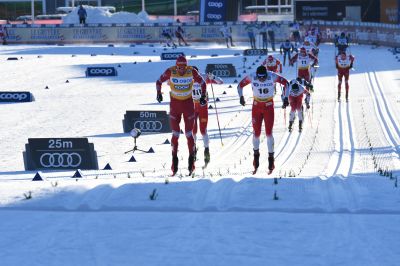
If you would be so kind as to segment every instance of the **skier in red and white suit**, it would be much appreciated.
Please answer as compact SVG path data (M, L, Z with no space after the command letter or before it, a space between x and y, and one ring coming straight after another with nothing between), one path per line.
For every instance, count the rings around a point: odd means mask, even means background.
M290 81L289 85L286 89L284 95L282 108L286 108L290 104L291 108L289 120L289 131L292 131L292 127L295 119L296 110L298 112L299 124L299 131L302 132L303 114L303 107L302 102L304 93L306 96L305 101L307 108L309 108L310 98L310 93L305 86L301 84L295 79Z
M205 150L204 151L204 156L205 164L208 164L210 160L209 143L209 137L207 132L208 118L208 104L201 105L200 101L202 93L201 83L194 82L193 86L192 95L194 106L195 117L193 130L193 134L195 143L197 138L196 137L198 129L198 125L197 120L199 120L199 124L200 132L202 136ZM223 80L219 77L215 77L212 73L206 74L202 73L201 75L206 82L206 84L223 84ZM194 66L194 69L198 70L198 68Z
M352 55L346 55L345 51L340 53L336 58L336 67L338 71L338 100L340 100L341 94L341 87L343 76L345 79L345 87L346 91L345 98L346 96L346 101L348 101L349 85L348 81L349 79L349 70L353 67L353 63L355 59Z
M172 131L171 145L172 147L172 165L171 169L174 176L178 169L178 159L177 155L178 149L178 140L180 133L180 122L183 114L185 125L185 135L186 135L189 152L188 166L189 174L191 174L195 168L195 145L194 138L192 133L195 115L194 110L194 105L192 97L192 90L193 82L199 83L201 87L201 95L199 102L203 105L207 105L206 94L206 83L200 74L192 66L188 66L186 58L183 56L179 56L176 61L176 65L169 68L164 72L156 82L157 94L157 101L160 102L164 99L161 92L161 84L167 80L171 89L170 94L170 123Z
M276 58L275 58L271 55L270 55L264 60L265 61L261 64L266 67L268 71L272 71L273 72L278 73L278 69L280 74L281 72L282 74L282 66L281 61Z
M255 174L259 166L259 148L262 122L264 121L266 135L269 155L268 158L268 165L269 173L271 173L275 167L274 164L274 140L272 132L274 123L274 104L273 100L274 94L274 87L276 82L286 86L288 85L288 81L283 77L278 74L266 70L265 66L259 66L256 72L244 77L240 82L237 89L240 97L240 104L245 106L245 100L243 94L243 87L249 84L252 84L253 95L254 99L252 109L253 139L254 158L253 163Z
M298 53L292 57L290 61L290 65L293 65L297 60L298 62L297 66L298 70L298 77L304 78L306 81L310 82L311 80L310 70L310 66L313 67L318 64L318 60L315 56L310 53L307 53L305 48L301 46L299 53Z

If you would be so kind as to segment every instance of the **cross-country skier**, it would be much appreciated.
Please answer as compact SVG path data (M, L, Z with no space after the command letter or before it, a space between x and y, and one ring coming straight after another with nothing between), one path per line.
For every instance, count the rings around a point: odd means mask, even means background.
M207 104L206 95L206 85L205 81L199 73L192 66L188 66L186 58L183 56L179 56L176 61L176 65L169 68L164 72L156 82L157 94L157 101L162 103L163 99L161 91L162 83L168 80L171 91L170 92L170 123L172 131L171 145L172 147L172 175L175 175L178 169L178 159L177 155L178 151L178 141L180 133L180 121L183 114L185 125L185 135L186 135L189 152L188 167L189 171L189 175L195 170L195 145L194 138L192 133L195 115L194 110L194 105L192 97L192 91L193 81L199 83L201 87L201 95L199 101L201 105Z
M294 50L294 46L290 41L288 38L286 41L281 44L280 48L280 52L281 56L283 53L283 66L285 66L286 62L286 57L288 57L288 61L292 60L291 59L291 54Z
M245 106L245 100L243 94L243 87L251 83L252 87L254 100L253 99L252 112L253 138L254 161L253 159L254 173L255 174L259 166L259 159L260 155L259 150L260 139L262 123L264 121L265 130L267 138L268 152L269 153L268 160L269 175L274 169L274 140L272 132L274 123L274 104L273 100L274 94L274 87L276 82L286 86L288 85L288 81L283 77L276 73L268 71L264 66L259 66L255 73L250 74L242 79L237 87L241 105Z
M290 61L290 65L293 65L297 60L298 62L297 66L298 70L298 77L304 78L306 81L311 82L311 78L310 67L314 67L319 64L318 63L318 59L313 55L311 53L307 53L305 48L301 46L299 53L293 56L293 57Z
M353 67L353 63L355 59L352 55L348 55L343 51L342 50L341 54L336 57L336 67L338 71L338 101L340 101L341 95L341 87L343 76L345 80L345 84L346 94L345 93L346 102L348 102L349 84L348 82L349 78L349 70Z
M335 47L337 47L338 51L338 55L342 53L340 52L346 52L346 51L349 46L349 40L347 36L346 36L344 32L343 32L339 35L341 36L336 37L335 42Z
M289 87L287 87L283 96L283 103L282 108L286 108L290 104L291 108L289 120L289 132L291 132L292 128L295 118L296 111L298 112L299 124L299 131L302 132L303 116L303 103L302 105L303 94L307 95L306 96L305 101L307 108L310 108L310 93L305 86L299 83L297 79L290 80Z
M208 107L207 102L201 104L200 101L202 93L201 83L194 82L193 87L192 96L194 104L195 119L194 122L193 133L195 144L197 137L198 124L197 120L199 120L199 126L201 135L202 135L204 147L204 160L206 165L209 163L210 159L209 142L209 138L207 130L208 120ZM223 80L219 77L215 77L212 73L207 74L201 73L201 75L206 82L206 84L223 84ZM198 71L198 67L192 67Z
M270 55L263 61L262 65L263 65L268 69L266 70L271 71L277 73L282 73L282 65L280 61L276 58L275 58L271 55Z
M169 47L172 45L173 48L176 48L177 47L173 40L172 35L172 30L169 28L163 28L162 31L161 35L165 38L166 45Z
M185 32L184 31L182 27L180 26L179 25L175 31L175 35L178 40L178 45L181 46L182 46L181 42L182 42L186 45L184 46L188 46L188 44L185 40L183 36Z
M229 28L226 22L225 22L223 26L223 27L220 28L220 31L222 35L225 39L226 42L227 48L231 48L229 46L229 40L232 48L233 47L236 46L233 44L232 35L232 30L230 26Z

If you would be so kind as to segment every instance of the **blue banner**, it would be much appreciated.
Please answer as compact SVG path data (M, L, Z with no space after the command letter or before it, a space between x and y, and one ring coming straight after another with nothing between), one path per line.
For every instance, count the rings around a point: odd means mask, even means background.
M226 0L201 0L200 5L200 22L222 22L226 20L226 4L227 6Z

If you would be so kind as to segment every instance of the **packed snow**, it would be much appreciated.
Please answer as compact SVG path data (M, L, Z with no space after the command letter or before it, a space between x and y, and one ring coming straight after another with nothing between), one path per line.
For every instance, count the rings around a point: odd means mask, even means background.
M351 46L351 52L356 58L350 81L350 102L337 102L337 83L333 44L322 44L320 50L320 67L317 71L311 109L306 111L303 133L287 131L288 110L283 111L279 92L275 98L275 123L274 127L276 167L272 175L267 175L267 145L262 132L260 170L252 176L251 86L243 88L247 106L241 107L234 78L224 78L224 84L209 86L210 104L217 107L221 138L215 108L209 110L209 125L211 162L204 170L203 145L199 134L197 142L199 156L194 177L186 176L188 152L184 135L180 136L179 169L177 176L170 178L171 154L170 145L164 143L171 133L141 135L137 140L138 148L146 150L153 147L155 153L124 153L133 148L133 138L122 130L122 119L127 110L169 110L169 87L163 83L164 103L156 102L155 80L175 61L160 61L160 53L165 52L164 46L143 44L132 47L117 45L113 47L86 45L57 46L47 45L11 45L1 47L2 91L31 91L36 100L29 103L0 104L0 140L0 265L230 265L398 265L400 257L400 188L396 187L400 174L400 99L399 92L400 63L385 47ZM41 172L44 181L32 182L36 171L25 171L22 153L29 138L56 138L69 137L87 137L97 152L100 169L109 163L113 170L82 170L83 178L71 178L75 171ZM167 51L186 53L190 65L197 65L202 73L208 63L232 63L243 77L257 67L265 58L249 57L244 67L242 57L233 55L248 47L244 43L227 50L223 45L202 43ZM115 66L119 72L117 77L84 77L88 66ZM289 79L295 78L295 69L285 65L283 75ZM127 162L133 154L137 162ZM221 100L214 103L213 94ZM8 56L20 59L7 61ZM210 57L210 51L219 57Z
M150 18L146 11L142 11L137 14L132 12L126 12L122 11L120 12L112 13L106 10L84 5L84 10L85 8L87 14L86 23L91 24L104 23L102 24L115 23L124 23L122 24L131 23L146 23L153 22L151 23L159 22L166 23L173 22L173 19L169 18L165 18L151 19ZM77 6L69 13L64 17L62 23L67 24L79 24L79 18L78 14L79 6Z

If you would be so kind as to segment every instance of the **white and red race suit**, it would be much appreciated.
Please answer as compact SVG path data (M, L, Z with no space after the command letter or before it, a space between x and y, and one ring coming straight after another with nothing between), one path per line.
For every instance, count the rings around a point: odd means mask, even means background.
M297 82L297 86L294 86L290 85L286 88L285 93L285 97L287 97L289 101L291 108L289 119L289 121L294 121L296 112L297 110L298 114L299 121L303 121L303 112L302 103L304 93L306 96L306 103L309 104L310 100L310 93L305 86L302 85Z
M317 65L318 63L318 59L313 55L309 53L304 54L300 53L297 53L297 54L293 56L290 62L292 66L297 60L298 76L299 77L306 79L305 80L309 82L311 81L310 68L313 65Z
M288 86L288 81L283 77L276 73L267 70L267 76L264 81L260 81L257 77L256 73L247 76L242 79L237 87L239 96L243 96L243 89L246 85L251 84L253 93L252 119L253 131L253 149L258 151L259 147L262 123L264 121L265 130L267 138L268 152L273 154L274 150L274 140L272 132L274 123L274 105L273 98L275 93L274 91L275 83L279 83L285 86Z
M339 95L341 91L341 87L343 76L345 80L346 98L347 99L348 98L349 86L348 79L349 81L349 71L352 67L353 63L355 59L352 55L347 55L341 54L336 57L336 67L338 71L338 93Z
M201 83L194 82L193 86L192 95L193 100L194 104L194 109L195 117L193 129L193 136L196 143L196 137L198 129L199 124L200 132L203 138L203 143L205 148L209 148L209 137L207 132L208 118L208 104L202 105L200 104L200 100L202 93ZM206 82L206 84L223 84L223 80L220 78L212 75L210 79L209 75L202 73L201 75Z

